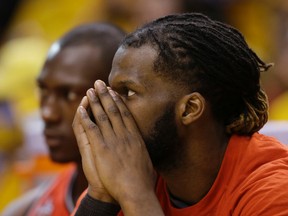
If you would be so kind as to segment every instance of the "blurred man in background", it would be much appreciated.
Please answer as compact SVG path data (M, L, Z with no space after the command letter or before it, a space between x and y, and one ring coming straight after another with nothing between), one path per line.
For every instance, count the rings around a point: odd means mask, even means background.
M112 59L117 48L124 35L123 31L117 27L109 24L101 23L96 24L89 24L77 27L65 35L51 46L46 60L39 76L37 80L40 91L40 99L41 115L45 125L44 130L44 134L51 158L54 162L61 163L74 162L53 181L40 186L9 205L2 215L31 215L69 215L73 209L76 201L79 196L87 186L87 182L82 170L81 159L71 125L76 109L87 89L92 86L96 79L102 79L107 81L111 66Z

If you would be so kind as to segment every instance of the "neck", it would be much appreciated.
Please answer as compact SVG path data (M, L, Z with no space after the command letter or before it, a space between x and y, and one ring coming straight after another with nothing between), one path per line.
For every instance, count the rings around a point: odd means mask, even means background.
M217 176L221 166L229 139L230 138L225 135L219 137L219 133L209 133L208 132L209 136L204 136L204 138L199 138L195 139L195 135L192 140L191 137L184 144L187 150L182 161L181 166L167 172L161 173L160 174L165 180L167 184L168 189L170 193L179 199L185 202L193 204L197 203L208 193L212 186Z
M79 164L77 164L76 171L76 177L74 182L72 195L73 197L73 201L75 205L77 201L77 200L82 193L88 186L88 184L84 173L82 167L81 163Z

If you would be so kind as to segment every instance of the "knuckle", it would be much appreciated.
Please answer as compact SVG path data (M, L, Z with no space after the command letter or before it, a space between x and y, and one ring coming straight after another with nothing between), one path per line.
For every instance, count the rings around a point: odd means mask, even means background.
M116 103L121 103L122 101L120 97L116 95L113 97L113 99L115 102Z
M108 112L112 114L117 115L119 114L119 111L117 107L115 106L110 106L107 110Z
M110 96L110 95L107 89L105 89L101 91L100 90L99 95L101 97Z
M130 141L129 143L129 137L124 134L119 134L121 135L118 134L117 138L117 142L118 144L121 143L121 145L125 146L129 146Z
M98 98L99 97L94 96L92 97L90 97L90 102L91 100L92 104L99 104L100 102Z
M122 112L122 116L124 117L131 118L132 116L131 112L127 110L126 110Z
M86 114L88 113L83 113L81 116L81 118L85 121L86 121L90 119L88 115Z
M97 115L97 120L100 122L107 121L108 120L108 116L104 113L102 114Z
M98 129L97 125L92 122L90 122L87 127L88 127L88 130L93 130Z
M123 136L125 137L122 137L121 142L122 140L123 144L127 145L131 142L129 142L129 138L127 136Z

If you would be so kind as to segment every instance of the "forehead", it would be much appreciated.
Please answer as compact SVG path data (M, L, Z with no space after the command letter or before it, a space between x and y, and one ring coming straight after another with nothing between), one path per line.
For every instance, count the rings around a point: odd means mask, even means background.
M109 82L110 84L116 80L121 79L131 79L142 80L143 82L147 81L151 82L157 76L154 70L154 63L157 57L157 51L152 47L148 45L144 45L139 48L127 47L129 48L120 47L117 51L115 55L113 60L111 72L109 78Z
M102 58L102 54L100 48L88 46L89 45L83 45L77 46L68 47L58 51L57 53L54 53L53 57L47 59L41 72L38 78L39 81L52 82L56 82L70 84L85 84L89 85L93 84L96 79L107 79L109 71L103 67Z

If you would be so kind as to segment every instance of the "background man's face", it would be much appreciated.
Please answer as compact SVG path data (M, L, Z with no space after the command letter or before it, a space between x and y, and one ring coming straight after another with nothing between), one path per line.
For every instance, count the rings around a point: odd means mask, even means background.
M81 159L76 140L72 128L72 124L75 112L82 98L85 94L87 89L93 87L94 81L97 79L107 79L108 73L102 68L100 50L87 46L82 45L80 46L73 46L59 51L47 60L38 78L38 83L40 91L40 105L42 118L45 124L44 133L50 153L51 159L57 162L63 162L80 161Z

